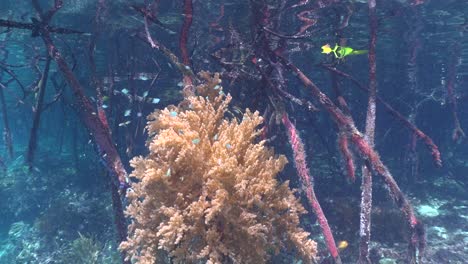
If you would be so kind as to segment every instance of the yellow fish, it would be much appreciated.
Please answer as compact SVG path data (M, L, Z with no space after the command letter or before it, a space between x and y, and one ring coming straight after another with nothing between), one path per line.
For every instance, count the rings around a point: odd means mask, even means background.
M334 55L337 59L342 59L347 56L350 55L355 55L364 54L368 52L368 50L354 50L353 48L344 46L338 46L336 43L334 48L332 49L330 45L326 44L321 47L322 49L322 53L327 54L333 53Z
M339 241L338 244L338 248L339 250L343 250L347 248L349 244L347 241L343 240L341 241Z

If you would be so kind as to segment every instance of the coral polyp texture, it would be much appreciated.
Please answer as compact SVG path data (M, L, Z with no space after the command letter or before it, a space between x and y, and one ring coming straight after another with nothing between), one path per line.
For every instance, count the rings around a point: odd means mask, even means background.
M230 120L225 116L232 97L223 93L218 74L212 75L205 72L200 75L206 81L196 88L196 95L187 93L183 102L178 106L170 106L149 115L147 127L150 137L147 144L150 152L146 157L136 157L130 162L134 169L130 177L136 178L127 195L129 203L125 213L131 218L128 238L119 246L134 263L266 263L275 255L281 252L293 252L306 263L312 262L316 254L316 243L309 238L309 234L300 227L299 216L307 212L286 183L279 183L276 178L287 162L285 156L278 156L257 138L260 133L259 127L263 121L258 112L253 113L247 109L240 120L233 116Z

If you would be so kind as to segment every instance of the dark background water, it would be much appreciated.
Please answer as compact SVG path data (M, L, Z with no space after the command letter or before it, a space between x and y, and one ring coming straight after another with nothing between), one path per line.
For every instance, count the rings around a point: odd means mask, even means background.
M321 52L321 45L346 40L346 45L358 49L367 49L369 39L368 8L364 1L312 1L302 6L290 7L302 1L221 1L193 1L193 22L189 30L188 46L191 68L196 72L203 70L222 73L224 90L233 96L233 106L257 110L263 113L269 130L269 144L291 161L280 176L280 180L290 180L293 187L300 188L284 128L276 123L271 99L280 100L299 130L306 148L310 170L315 179L315 188L336 239L348 241L349 246L341 252L344 263L353 263L358 257L360 181L348 182L337 143L338 130L326 110L311 112L273 91L251 60L266 60L267 79L297 97L319 105L310 92L288 71L278 74L272 65L280 63L271 58L271 51L280 48L287 57L335 101L336 93L332 88L332 74L319 64L329 62L367 86L368 78L368 60L366 55L350 56L340 62ZM55 62L51 62L34 160L30 167L25 162L38 90L37 85L45 66L46 50L40 36L32 36L32 30L0 27L0 78L6 111L1 113L0 129L4 131L6 113L12 140L13 155L9 155L5 136L0 143L0 263L89 263L84 261L70 262L79 252L98 252L98 263L120 263L116 247L108 176L89 134L77 115L76 99ZM466 137L452 138L456 115L463 130L468 128L468 4L465 0L433 1L377 1L377 69L378 95L433 139L441 151L443 164L440 169L435 166L430 152L420 140L413 145L412 133L393 117L378 102L375 147L427 227L428 249L425 257L426 263L465 263L468 245L466 220L468 216L467 201L468 152ZM63 6L53 17L50 26L78 30L77 34L52 34L54 43L69 64L93 104L99 99L93 77L103 83L106 109L113 140L128 171L128 161L134 156L146 154L145 117L155 109L181 101L181 73L162 52L150 48L144 37L144 17L134 9L152 4L151 10L159 22L148 24L152 37L180 57L179 39L183 20L184 1L82 1L63 1ZM404 264L407 237L401 215L390 199L382 181L376 176L374 191L373 231L371 248L375 264L387 258ZM358 128L364 130L368 96L347 78L336 78ZM0 19L28 23L37 15L30 1L5 1L0 1ZM301 38L270 36L264 41L264 27L285 36L295 35L302 25L297 15L302 11L317 23L306 30ZM327 253L313 215L304 219L304 226L320 244L320 261L325 262ZM90 41L96 37L94 56L96 70L93 74L90 62ZM161 99L157 103L132 100L135 95ZM45 10L53 6L53 1L39 1ZM96 27L96 11L101 2L100 24ZM350 14L349 24L342 22ZM454 93L447 92L450 85Z

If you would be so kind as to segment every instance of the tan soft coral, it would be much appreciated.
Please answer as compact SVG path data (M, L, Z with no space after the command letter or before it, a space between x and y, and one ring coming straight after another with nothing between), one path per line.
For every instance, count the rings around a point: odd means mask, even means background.
M150 154L146 157L137 157L130 162L134 169L131 176L137 179L128 193L129 204L125 213L132 219L127 240L120 247L137 263L163 263L167 262L184 263L265 263L274 254L286 249L295 249L304 261L311 262L316 254L316 244L308 238L309 234L299 227L299 216L306 212L286 183L280 184L275 178L287 162L284 156L275 156L272 150L265 147L263 141L255 142L259 132L258 127L262 122L262 117L247 110L240 121L235 118L229 121L225 117L231 97L223 94L218 75L202 74L207 82L197 87L198 95L187 95L185 101L178 107L173 106L157 111L150 115L147 127L151 137L149 143Z

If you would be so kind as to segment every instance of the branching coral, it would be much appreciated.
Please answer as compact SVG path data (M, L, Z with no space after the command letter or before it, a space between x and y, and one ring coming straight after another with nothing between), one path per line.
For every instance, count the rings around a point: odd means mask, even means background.
M146 157L135 157L131 163L134 169L131 176L137 179L127 194L129 202L126 212L132 219L127 240L121 244L121 249L127 252L128 257L139 263L150 263L171 261L177 263L264 263L280 251L294 249L303 260L310 263L316 254L316 243L308 238L309 234L299 227L299 217L305 210L286 183L280 184L275 178L287 162L285 156L275 156L272 150L265 147L264 141L255 142L259 132L257 128L262 122L262 117L247 110L240 122L235 118L229 121L225 117L231 97L223 94L218 75L202 73L205 83L197 87L198 96L186 95L185 99L178 107L171 106L150 115L147 127L151 137L148 143L150 154Z

